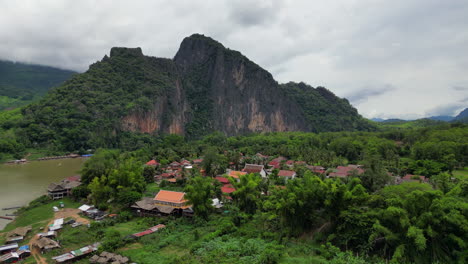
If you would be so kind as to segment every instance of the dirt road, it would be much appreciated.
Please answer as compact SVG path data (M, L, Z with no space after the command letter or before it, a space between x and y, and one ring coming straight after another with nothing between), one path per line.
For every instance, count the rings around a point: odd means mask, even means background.
M75 221L80 222L84 224L89 224L90 222L88 219L84 218L79 215L80 211L79 209L69 208L64 208L54 214L54 218L49 221L42 231L47 233L49 225L53 224L54 220L60 218L73 218ZM38 240L38 236L36 235L30 240L29 245L31 250L31 254L34 258L36 260L37 264L48 264L47 259L44 258L38 248L32 246L34 242Z

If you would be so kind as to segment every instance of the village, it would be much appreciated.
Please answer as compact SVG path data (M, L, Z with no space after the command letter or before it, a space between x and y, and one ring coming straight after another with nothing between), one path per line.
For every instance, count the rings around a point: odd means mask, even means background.
M29 242L25 239L33 230L31 226L19 227L5 234L5 245L0 246L0 263L15 263L33 257L40 263L48 263L40 256L54 249L61 248L61 242L57 238L57 234L64 228L90 228L90 223L105 221L117 217L117 213L109 213L87 204L82 204L76 208L65 208L63 199L72 196L74 189L82 184L80 175L75 175L64 179L60 182L50 184L47 189L47 196L52 200L59 202L58 206L54 206L49 209L54 211L54 219L45 227L40 227L37 233L31 236ZM317 165L310 165L303 161L290 160L284 157L271 157L258 153L248 160L255 160L257 164L241 162L245 159L242 154L238 165L231 162L223 174L215 175L213 178L220 189L221 197L212 197L212 206L221 213L223 206L231 202L236 191L233 183L239 182L242 176L249 174L257 175L263 182L283 188L288 181L292 181L299 176L296 170L300 169L308 171L322 178L338 178L345 179L352 176L357 176L364 173L366 169L364 166L350 164L333 168L327 168ZM197 158L190 161L186 159L171 162L164 166L154 159L147 162L144 166L154 168L154 184L160 187L157 193L153 193L152 196L147 195L129 207L135 216L146 217L194 217L194 211L183 190L179 184L196 172L208 178L202 165L204 158ZM100 241L89 241L89 243L78 248L50 257L56 263L72 263L84 259L88 259L89 263L131 263L129 258L111 252L99 251ZM403 182L425 182L428 180L423 176L418 176L407 174L403 176L395 176L388 172L392 180L389 184L399 184ZM142 231L128 235L135 239L154 233L166 226L163 224L159 224Z

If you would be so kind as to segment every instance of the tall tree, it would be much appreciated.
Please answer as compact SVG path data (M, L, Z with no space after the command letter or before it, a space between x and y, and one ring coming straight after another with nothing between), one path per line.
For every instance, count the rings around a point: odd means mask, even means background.
M225 156L223 155L218 154L218 152L213 148L209 149L208 149L204 156L203 161L201 165L202 167L205 171L206 175L213 177L219 174L221 174L225 172L225 168L227 167L227 161Z
M215 195L213 181L211 178L199 176L193 177L195 178L190 178L185 188L186 196L188 204L192 205L195 214L207 220L209 214L213 209L212 203L212 199Z
M239 183L236 179L230 178L231 184L235 187L236 191L232 193L233 198L241 210L245 211L247 213L255 213L257 207L257 203L259 200L261 192L261 184L262 180L261 177L252 173L252 174L241 175Z

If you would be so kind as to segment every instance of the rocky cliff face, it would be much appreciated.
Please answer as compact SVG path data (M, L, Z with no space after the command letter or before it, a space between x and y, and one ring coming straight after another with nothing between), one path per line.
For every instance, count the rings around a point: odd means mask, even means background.
M145 56L140 48L112 48L110 55L91 65L88 71L82 74L78 74L61 86L53 90L40 101L25 108L23 112L27 121L24 125L25 133L38 136L28 138L33 142L50 142L55 143L54 139L59 138L62 145L71 150L104 147L117 147L124 141L123 137L130 137L126 142L132 142L129 132L138 132L151 134L174 133L196 138L215 131L221 131L228 135L252 132L293 131L321 131L366 130L373 129L369 125L346 100L337 97L325 88L314 88L302 83L278 84L269 73L237 51L229 50L215 40L196 34L184 39L179 50L173 59L160 58Z
M238 52L226 48L220 43L204 35L195 34L183 40L178 51L173 60L160 63L161 59L143 56L141 49L114 48L111 52L111 57L118 57L127 60L131 57L141 57L150 62L156 72L163 72L171 78L168 89L153 100L152 106L144 111L134 111L122 118L122 128L127 131L176 133L196 137L215 131L221 131L228 135L253 132L294 131L316 131L365 130L370 128L347 101L339 98L323 87L315 88L302 84L293 84L279 85L273 78L271 74ZM337 124L335 119L339 119Z
M305 120L297 104L287 99L277 83L269 73L238 52L227 49L217 42L201 35L195 35L185 39L174 59L182 77L187 80L185 89L196 97L192 90L202 87L202 97L197 100L192 97L188 97L189 104L194 108L209 106L208 125L212 130L222 131L229 135L234 135L239 133L254 132L289 131L306 130ZM203 80L196 80L198 75L203 76Z

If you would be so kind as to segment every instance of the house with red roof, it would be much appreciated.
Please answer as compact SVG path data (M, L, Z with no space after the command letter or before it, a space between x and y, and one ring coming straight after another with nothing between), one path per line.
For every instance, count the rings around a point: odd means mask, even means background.
M223 194L229 194L235 191L236 191L236 189L232 187L226 187L228 186L224 187L225 186L221 187L221 190Z
M327 171L326 170L324 167L320 166L307 166L308 169L315 173L319 174L323 174Z
M183 166L191 166L192 164L187 160L182 160L184 161L180 162L180 165Z
M281 156L276 158L275 158L268 163L268 165L270 168L271 169L280 169L281 163L283 161L287 159Z
M153 159L154 160L151 160L144 165L151 166L159 166L160 165L158 161L157 163L157 161Z
M245 164L245 166L243 170L241 171L248 173L248 174L252 173L256 173L260 174L262 178L266 178L266 172L264 168L264 165L250 164Z
M284 163L289 167L292 167L293 166L295 162L292 160L288 160Z
M350 165L346 166L338 166L333 172L329 173L328 177L334 177L345 178L350 176L354 174L357 175L364 173L364 169L362 169L362 165Z
M201 165L201 164L203 161L203 159L201 158L197 159L195 159L191 162L195 165Z
M180 168L181 164L179 162L175 161L169 164L169 165L172 169L176 169Z
M285 170L280 170L278 173L278 175L279 177L283 177L287 179L294 179L296 176L297 175L295 171Z
M136 202L131 207L138 215L143 216L152 216L181 215L190 216L194 214L190 207L187 203L188 202L185 198L185 192L179 192L163 190L160 190L154 198L149 197L145 197L141 200Z
M226 172L229 177L232 177L238 180L239 180L242 175L246 175L248 173L246 172L240 171L230 170Z
M269 162L268 165L270 168L271 169L279 169L281 165L280 163L281 162L277 160L273 160Z
M229 184L230 184L229 179L225 178L226 177L216 176L215 179L216 180L222 184L224 185Z
M269 156L261 154L262 153L258 153L254 155L256 155L256 156L262 159L268 159L269 157Z
M184 208L182 209L188 208L187 203L186 205L187 201L185 198L185 192L180 192L164 190L160 190L157 194L154 199L154 204L162 205L177 208Z
M424 176L408 174L406 174L406 175L402 177L400 183L403 182L427 182L427 178Z

